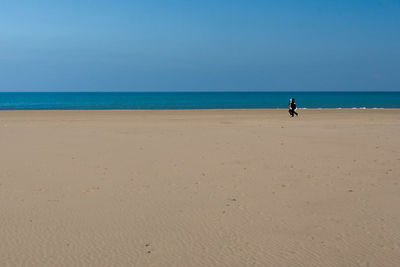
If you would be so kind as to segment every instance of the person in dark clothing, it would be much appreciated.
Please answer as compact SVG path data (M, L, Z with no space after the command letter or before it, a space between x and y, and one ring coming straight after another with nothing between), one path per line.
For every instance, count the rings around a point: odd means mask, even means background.
M289 107L289 113L292 118L294 115L298 116L298 112L297 114L296 109L297 108L296 105L295 100L293 97L291 100L290 98Z
M289 113L291 117L293 117L293 113L291 107L292 99L289 99L288 110Z

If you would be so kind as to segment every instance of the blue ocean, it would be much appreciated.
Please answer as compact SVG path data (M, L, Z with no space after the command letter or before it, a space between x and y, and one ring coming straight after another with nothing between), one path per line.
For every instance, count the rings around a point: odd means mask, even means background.
M43 92L27 93L0 93L0 110L49 110L56 109L60 110L71 109L224 109L287 108L288 102L290 98L295 98L298 108L400 108L400 92L89 92Z

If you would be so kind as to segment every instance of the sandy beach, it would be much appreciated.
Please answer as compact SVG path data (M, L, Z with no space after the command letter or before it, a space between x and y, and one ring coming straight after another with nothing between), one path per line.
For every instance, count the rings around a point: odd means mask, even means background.
M290 118L286 110L266 110L84 111L0 111L0 266L260 266L400 266L400 110L343 110L300 110L300 117Z

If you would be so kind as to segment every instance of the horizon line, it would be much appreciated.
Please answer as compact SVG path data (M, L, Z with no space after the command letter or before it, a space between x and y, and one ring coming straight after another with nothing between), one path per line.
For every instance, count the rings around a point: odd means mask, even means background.
M373 92L377 93L380 92L384 93L391 92L396 92L400 93L400 90L293 90L295 91L288 90L284 90L280 91L276 90L179 90L157 91L102 91L97 91L0 91L0 93L308 93L312 92L319 93L336 93L334 92L343 93L358 93L356 92L363 93Z

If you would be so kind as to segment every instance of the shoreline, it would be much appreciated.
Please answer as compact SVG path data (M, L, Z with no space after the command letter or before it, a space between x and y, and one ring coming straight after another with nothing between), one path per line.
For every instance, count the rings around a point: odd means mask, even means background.
M215 108L191 109L186 109L0 109L0 112L19 111L78 111L242 111L252 111L250 110L259 111L285 111L289 110L285 108ZM335 108L312 108L302 107L296 109L301 110L345 110L343 111L350 110L400 110L400 107L391 108L375 107L371 108L365 107L359 107L343 108L339 107Z

